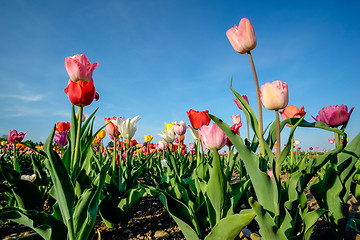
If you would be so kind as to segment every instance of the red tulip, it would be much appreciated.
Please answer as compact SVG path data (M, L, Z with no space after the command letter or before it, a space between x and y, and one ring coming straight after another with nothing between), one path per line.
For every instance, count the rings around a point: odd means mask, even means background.
M117 139L119 137L120 133L117 126L111 121L116 121L117 118L115 117L111 117L113 118L104 118L105 122L107 125L106 124L106 129L111 139L114 140L114 138Z
M257 43L255 34L253 26L249 20L245 18L242 18L239 24L239 26L235 26L227 31L226 34L229 40L235 51L236 51L241 54L244 54L254 49L255 48Z
M62 133L63 131L67 131L69 130L71 126L69 122L57 122L56 125L57 126L56 129L57 132Z
M190 111L187 111L188 116L191 124L193 128L198 129L204 125L206 125L208 126L211 120L209 116L208 115L209 110L203 111L197 111L190 109Z
M71 80L70 79L67 86L64 90L72 104L77 106L82 107L90 105L94 99L98 100L100 96L96 93L94 84L92 80L89 82L81 80L75 82Z
M92 77L93 72L99 64L95 63L91 64L88 59L84 54L76 55L72 57L65 57L65 67L70 77L70 79L67 86L64 90L72 104L81 107L83 107L91 104L94 99L98 100L100 96L96 92Z

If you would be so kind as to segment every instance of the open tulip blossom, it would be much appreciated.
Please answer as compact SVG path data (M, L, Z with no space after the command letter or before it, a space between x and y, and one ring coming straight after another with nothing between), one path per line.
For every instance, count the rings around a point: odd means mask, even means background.
M315 121L320 121L326 123L328 126L333 127L338 127L338 126L346 124L348 121L354 108L354 106L348 113L348 108L346 105L342 104L340 107L339 105L333 106L324 107L319 111L319 115L316 118L312 116L313 117Z
M136 129L136 124L140 119L139 115L135 117L131 119L131 118L122 117L115 120L109 120L117 126L119 131L123 138L130 140L131 140L133 136L134 136L137 128Z
M9 130L8 141L9 143L14 144L20 142L24 139L25 136L28 132L25 133L21 132L18 133L17 130L11 130L10 132Z

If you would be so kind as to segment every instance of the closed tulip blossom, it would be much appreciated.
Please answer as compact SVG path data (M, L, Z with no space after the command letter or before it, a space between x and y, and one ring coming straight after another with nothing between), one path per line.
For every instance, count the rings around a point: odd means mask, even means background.
M164 139L159 141L157 146L157 150L162 151L167 150L168 146L168 141L167 143Z
M174 132L178 135L184 135L186 132L186 123L182 120L181 119L180 123L176 123L178 122L176 121L173 126L174 128Z
M137 129L136 126L136 124L140 119L139 115L135 117L131 119L132 118L127 118L123 117L121 118L117 118L116 121L112 120L110 121L112 122L117 126L119 131L123 138L130 140L131 140L133 136L134 136Z
M146 135L144 136L145 142L147 142L148 143L152 141L153 137L150 135Z
M110 138L113 140L118 138L120 134L120 133L116 124L111 121L116 121L117 118L115 117L111 117L113 118L104 118L105 122L107 125L106 124L106 129L108 133Z
M329 126L332 127L338 127L338 126L346 124L348 121L354 108L354 106L348 113L348 108L346 105L342 104L340 107L339 105L333 106L324 107L319 111L319 115L315 118L312 116L313 117L315 121L320 121L325 123Z
M91 64L85 55L81 54L82 55L75 55L72 57L65 57L65 67L69 75L70 79L67 86L64 90L72 104L81 107L87 106L91 104L94 99L98 100L99 96L95 89L92 76L94 69L100 64L96 63Z
M205 147L209 150L213 149L214 148L218 150L225 146L227 138L225 134L216 123L214 123L209 126L205 125L204 125L198 130L201 141Z
M67 137L68 131L69 130L66 130L62 132L61 133L56 131L54 136L54 140L57 145L62 147L67 145L68 143Z
M252 50L256 47L257 43L255 34L253 26L250 21L246 18L242 18L240 21L239 26L235 26L227 31L226 34L229 40L235 51L236 51L241 54L244 54Z
M66 131L70 130L70 123L68 122L57 122L56 125L56 131L60 133L64 132L62 131Z
M240 124L241 122L241 115L240 114L238 115L232 115L231 118L234 124Z
M193 128L198 129L204 125L209 125L211 119L208 115L209 110L203 111L196 111L192 109L189 110L191 111L187 111L188 116L191 124Z
M106 130L100 130L97 135L97 136L99 139L103 139L106 135Z
M302 118L307 113L304 110L304 106L301 107L301 109L297 109L299 108L293 105L289 105L284 109L280 111L279 111L283 120L290 118Z
M194 144L193 142L189 144L190 149L194 149L195 147L195 142Z
M242 109L241 105L238 100L239 99L233 99L236 104L239 108L241 111ZM242 95L242 96L247 103L249 104L249 103L248 99L246 95Z
M330 144L333 144L335 142L335 138L329 138L328 140Z
M25 133L21 132L18 133L17 130L11 130L10 132L9 130L8 141L10 144L14 144L20 142L24 139L25 136L28 132Z
M75 82L82 80L85 81L90 82L92 79L93 72L99 64L98 62L91 64L85 54L81 54L79 55L75 55L71 57L66 57L65 60L65 67L71 80Z
M240 132L239 133L239 129L242 125L241 123L237 124L235 123L231 128L238 136ZM226 138L226 145L229 147L233 145L231 141L230 142L229 138Z
M277 110L282 109L286 107L288 103L288 86L286 82L283 83L279 80L277 80L271 83L268 82L261 86L260 94L260 98L263 105L266 109L271 110Z

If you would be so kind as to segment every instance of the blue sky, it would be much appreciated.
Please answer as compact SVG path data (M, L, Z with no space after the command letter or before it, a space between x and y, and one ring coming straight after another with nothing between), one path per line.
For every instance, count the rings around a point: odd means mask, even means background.
M231 115L241 113L245 122L245 117L233 102L234 97L229 89L230 79L234 79L233 86L240 94L247 94L251 105L256 113L255 89L248 56L236 53L224 33L244 17L250 19L254 26L258 44L252 52L261 85L276 80L287 82L289 86L289 103L300 107L305 105L306 120L313 121L311 115L316 116L321 107L344 104L355 108L347 128L350 140L358 134L360 129L357 125L360 120L359 82L360 46L360 18L358 11L360 5L356 0L343 4L338 1L314 1L310 4L300 2L282 1L179 1L142 0L134 1L109 0L105 1L24 1L0 1L0 27L1 31L0 46L0 135L8 134L9 130L29 131L24 140L45 141L55 122L70 121L71 104L64 92L69 78L64 66L65 57L85 53L91 62L99 62L99 66L94 72L93 78L100 100L83 109L89 115L99 106L94 127L99 129L104 123L104 117L120 116L131 117L140 115L135 139L142 142L144 134L154 135L153 143L161 139L157 134L164 130L164 123L183 120L190 125L186 112L191 109L206 110L231 124ZM332 133L315 129L298 129L295 135L304 150L311 146L329 149L328 138L333 137ZM264 122L265 126L276 118L274 112L264 110ZM187 131L186 142L192 142L192 135ZM243 127L240 132L244 137L247 129ZM283 133L284 143L287 131Z

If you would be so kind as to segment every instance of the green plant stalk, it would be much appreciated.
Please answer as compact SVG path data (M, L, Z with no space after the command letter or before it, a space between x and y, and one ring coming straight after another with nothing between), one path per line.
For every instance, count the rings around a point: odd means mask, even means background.
M117 142L115 136L114 138L114 147L113 154L112 169L113 173L115 173L116 158L117 153L116 148L116 146Z
M197 166L199 166L200 162L200 140L198 137L197 142Z
M279 112L280 111L276 110L276 134L277 140L276 144L277 148L276 149L276 153L275 174L277 181L280 181L280 177L281 167L278 160L280 156L281 151L281 147L280 130L280 121Z
M78 120L77 124L77 128L75 146L74 160L73 165L73 169L76 170L77 170L77 164L79 164L78 157L79 159L80 145L80 141L81 125L82 121L83 107L79 106L78 107L77 120Z
M294 136L291 140L291 150L290 163L290 167L292 173L294 162Z
M338 133L334 133L335 137L335 147L341 146L339 145L341 144L340 135Z
M181 154L181 145L182 147L181 139L181 135L178 135L179 144L178 145L178 151L179 157Z
M250 51L247 52L250 61L254 78L256 91L257 98L258 112L259 130L259 134L258 139L259 137L260 150L261 156L265 156L265 145L264 147L265 142L263 138L263 126L262 107L260 97L260 92L258 80L254 64Z
M249 128L249 123L248 119L246 119L247 125L247 135L248 141L250 141L250 137Z

